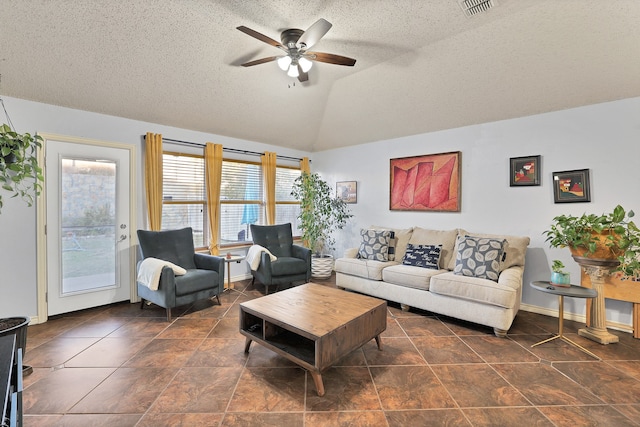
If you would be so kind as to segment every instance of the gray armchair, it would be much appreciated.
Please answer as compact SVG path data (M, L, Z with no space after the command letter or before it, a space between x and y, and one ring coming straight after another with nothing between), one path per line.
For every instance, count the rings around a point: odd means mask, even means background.
M218 295L224 291L224 259L220 257L203 254L195 253L192 228L188 227L180 230L156 231L137 230L137 233L143 259L150 257L170 262L188 270L184 275L176 276L172 268L163 266L158 289L154 290L138 282L137 287L138 294L142 299L141 310L144 306L145 300L156 304L166 309L167 321L171 321L171 308L191 303L201 299L216 297L220 305Z
M293 244L292 228L290 223L277 225L263 226L253 224L250 226L254 244L264 247L277 257L277 261L272 261L269 255L263 251L258 269L251 271L253 277L252 284L257 280L265 286L265 293L268 293L268 286L293 283L294 282L308 282L311 277L311 250L298 245Z

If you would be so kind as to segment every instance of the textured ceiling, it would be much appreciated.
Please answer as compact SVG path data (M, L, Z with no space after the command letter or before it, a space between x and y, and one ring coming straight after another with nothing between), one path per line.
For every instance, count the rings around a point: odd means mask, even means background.
M640 95L640 0L498 0L497 7L468 19L455 0L259 0L129 0L0 0L0 91L3 95L310 151L316 151L557 110ZM315 62L307 83L294 82L272 62L244 69L238 64L263 57L278 55L282 52L235 29L242 24L277 40L285 28L307 28L322 16L334 26L312 49L357 58L355 68Z

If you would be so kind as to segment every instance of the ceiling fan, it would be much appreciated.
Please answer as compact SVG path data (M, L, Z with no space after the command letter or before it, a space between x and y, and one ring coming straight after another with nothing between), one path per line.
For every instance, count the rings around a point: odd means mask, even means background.
M301 82L308 81L308 72L312 66L312 61L316 61L345 66L353 66L357 60L334 54L318 52L308 50L320 40L331 28L332 24L321 18L313 24L305 31L298 29L287 29L281 32L281 43L245 26L239 26L237 29L261 41L284 51L285 55L267 57L247 62L240 65L247 67L274 61L277 61L279 67L291 77L296 78Z

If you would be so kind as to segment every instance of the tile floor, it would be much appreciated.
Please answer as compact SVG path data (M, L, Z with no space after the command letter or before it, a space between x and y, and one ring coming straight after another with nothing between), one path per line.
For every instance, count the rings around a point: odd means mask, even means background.
M559 340L531 349L530 345L556 333L558 319L520 311L507 339L496 338L491 329L427 313L402 312L396 304L389 305L387 330L383 333L383 351L378 351L373 340L324 373L325 397L318 397L311 376L287 360L254 343L249 354L243 354L245 339L238 332L238 303L264 295L264 287L244 281L221 296L222 307L207 300L174 311L175 320L166 323L164 309L125 303L59 316L43 324L29 326L26 361L35 371L24 379L25 426L139 426L307 426L640 426L640 340L619 331L620 343L603 346L578 336L577 329L584 326L567 320L564 333L602 358L597 360ZM331 279L325 285L335 286Z

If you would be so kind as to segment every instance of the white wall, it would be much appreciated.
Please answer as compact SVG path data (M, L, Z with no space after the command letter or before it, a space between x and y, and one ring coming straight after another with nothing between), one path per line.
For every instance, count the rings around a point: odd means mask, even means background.
M543 231L548 228L553 217L562 213L579 214L586 212L601 213L613 209L617 204L640 213L640 97L625 100L521 118L401 138L322 152L313 154L313 171L318 172L333 185L338 181L356 180L358 184L357 204L350 205L354 216L344 235L338 237L337 256L346 248L357 246L359 229L373 224L400 228L414 226L438 229L464 228L469 231L530 236L531 240L526 261L523 303L557 310L557 300L532 289L527 284L534 280L545 280L549 277L551 260L560 259L568 266L574 283L579 280L580 270L566 249L550 249L544 240ZM401 212L389 210L389 159L394 158L445 152L462 151L462 204L460 213ZM590 168L591 180L591 203L554 204L551 177L552 172ZM541 169L542 185L534 187L509 187L509 158L541 154ZM607 319L625 324L631 324L631 304L615 301L607 301ZM566 311L584 315L585 307L584 300L566 298Z
M130 144L137 147L137 228L146 228L146 216L142 178L143 157L142 152L142 136L147 132L160 133L167 138L200 143L209 142L220 143L227 147L258 152L273 151L281 155L296 157L309 156L309 153L272 146L256 142L236 139L218 135L209 134L116 117L65 108L13 98L3 97L4 103L17 132L39 132ZM3 192L4 205L0 217L0 317L19 316L35 317L37 313L36 254L36 206L29 208L21 200L8 198L11 193ZM232 275L245 275L248 271L243 264L232 264Z
M350 205L355 216L344 234L338 237L338 253L357 244L359 228L373 224L406 227L414 225L439 229L464 228L470 231L527 235L531 237L526 263L525 282L548 278L550 260L559 258L567 265L575 281L581 272L566 250L548 248L541 233L549 226L551 219L560 213L606 212L619 203L640 213L640 97L625 100L498 122L484 124L321 152L312 154L312 170L320 173L331 183L344 180L358 180L358 204ZM253 142L16 99L3 97L8 112L18 132L43 132L131 144L138 148L138 192L137 219L139 229L146 224L143 204L141 135L149 131L162 134L168 138L197 142L211 141L235 148L261 152L267 150L294 157L301 157L310 154ZM422 213L389 211L389 159L450 151L462 151L462 208L460 213ZM15 199L6 199L0 218L0 317L17 315L34 317L37 312L36 287L36 210ZM554 204L551 183L551 172L590 168L592 203ZM542 155L542 185L538 187L508 187L509 157ZM614 301L607 301L607 316L610 321L631 324L631 304ZM525 304L556 310L556 300L525 286L523 300ZM566 298L566 311L584 314L584 301ZM245 274L244 264L233 264L232 276Z

